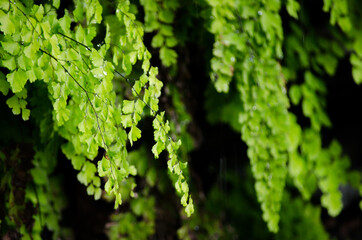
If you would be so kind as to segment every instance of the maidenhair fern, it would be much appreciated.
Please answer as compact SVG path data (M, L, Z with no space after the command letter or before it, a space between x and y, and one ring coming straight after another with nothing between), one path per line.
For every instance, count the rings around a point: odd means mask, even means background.
M145 32L156 32L156 35L152 38L152 42L151 44L153 48L160 48L159 55L161 60L164 65L168 67L177 63L177 52L173 49L178 43L178 39L174 36L174 32L172 24L175 19L175 12L179 6L178 0L164 0L160 1L156 0L142 0L139 2L143 5L145 12Z
M211 66L212 70L210 76L218 92L229 92L231 83L234 78L241 103L238 108L233 104L233 112L227 112L233 116L226 121L235 126L239 126L242 138L248 144L248 155L256 182L255 186L257 195L263 211L263 217L271 231L278 232L279 213L286 176L288 172L305 198L309 199L318 184L323 193L322 205L326 207L333 217L342 210L341 194L338 190L339 183L346 183L348 161L345 157L341 157L341 152L334 149L341 147L335 140L328 149L322 149L320 134L321 126L330 127L331 123L325 111L325 101L324 97L326 90L324 82L307 69L311 69L320 72L323 67L328 75L334 75L338 60L343 53L338 43L323 41L319 47L307 43L303 46L299 43L300 39L305 37L307 42L310 35L302 36L297 26L292 25L297 37L292 35L287 37L286 60L287 67L282 67L280 63L283 58L282 46L284 38L282 24L279 13L282 6L279 1L258 1L251 3L240 1L209 1L212 13L212 17L209 31L215 35ZM297 123L295 115L289 112L290 105L287 93L287 85L289 81L294 79L296 71L304 71L305 83L299 86L294 84L289 91L292 103L297 105L301 100L304 115L310 119L312 128L302 129ZM298 19L299 3L295 1L288 1L286 8L290 15ZM333 169L338 165L339 171L326 171L320 172L320 163ZM293 52L299 53L300 63L295 63L291 58L295 59ZM318 51L316 58L309 57L309 52ZM332 24L336 21L332 12ZM342 25L343 30L348 30L346 26ZM343 19L340 24L346 24ZM324 10L330 9L325 5ZM238 117L238 122L233 121Z
M260 204L263 219L272 233L288 225L288 219L303 219L301 226L318 225L318 229L311 236L327 237L321 229L319 209L306 203L318 189L322 192L321 203L331 216L337 216L343 210L341 184L350 184L362 193L360 172L350 172L349 161L338 141L325 142L322 136L322 129L333 127L327 112L327 85L325 79L335 76L340 60L349 57L354 81L359 85L362 81L362 40L358 12L358 1L324 0L320 10L328 14L329 23L321 29L313 23L304 2L295 0L258 0L254 1L228 0L185 1L171 0L112 1L96 0L75 0L67 8L60 0L44 1L0 0L0 93L11 113L34 125L34 133L24 132L15 146L0 150L1 194L7 216L0 220L0 225L15 229L26 239L41 239L43 228L53 232L53 238L67 236L67 230L60 227L61 212L67 205L61 189L63 178L56 172L58 150L69 159L88 195L113 201L116 210L125 200L130 212L113 212L106 227L109 238L147 239L155 233L159 203L153 192L164 192L167 187L166 175L155 162L167 158L164 169L168 168L168 177L179 198L178 205L186 213L179 213L177 222L182 224L177 231L179 238L234 236L233 228L223 231L223 220L203 210L202 203L208 201L218 204L219 199L211 194L196 193L198 205L195 212L191 193L202 187L187 184L198 174L188 170L188 160L197 140L191 133L196 126L190 126L200 109L192 112L194 101L186 98L191 95L198 100L204 95L206 117L210 123L224 122L230 125L246 144L257 199ZM205 95L192 88L186 95L186 85L203 87L205 75L209 81ZM291 198L286 187L287 182L298 189L303 200ZM281 229L278 237L291 236L294 232ZM31 150L25 159L20 153L27 150L29 144ZM30 211L31 219L23 218L25 209ZM206 170L207 160L196 159ZM200 224L206 232L196 234ZM292 206L299 210L288 215ZM203 68L192 66L201 61ZM202 56L193 56L195 48ZM308 123L300 124L300 116ZM152 131L147 133L147 123ZM0 140L6 141L6 133ZM154 66L158 61L161 69Z
M154 118L155 139L156 143L152 150L156 158L164 149L168 151L170 158L168 165L170 172L176 176L175 187L182 197L182 204L189 216L193 211L192 200L189 196L189 187L182 173L187 165L178 159L177 150L181 142L175 142L169 135L169 124L164 118L164 113L159 111L158 102L163 84L157 78L158 70L150 65L151 56L143 42L143 28L130 10L130 1L120 1L116 9L116 16L122 29L107 27L104 44L97 49L93 46L92 41L97 33L97 24L102 23L102 7L99 1L75 2L76 9L72 12L66 11L62 18L57 19L56 8L60 3L27 6L18 1L1 1L1 30L4 34L1 41L2 66L7 68L8 72L1 80L1 90L3 94L13 93L6 102L16 115L21 113L24 120L29 118L30 111L26 108L27 91L25 85L39 80L46 84L53 109L52 113L55 132L68 141L61 148L63 152L71 161L74 168L79 171L77 179L87 187L87 193L99 199L102 193L100 176L108 179L104 188L107 193L115 197L115 208L122 203L121 184L128 176L137 174L136 168L127 161L127 141L131 145L141 137L141 131L138 125L139 121L146 116L148 111ZM134 97L117 102L112 82L115 75L128 83ZM141 62L143 73L133 84L126 76L132 72L132 68L137 62ZM104 158L96 165L93 161L101 147L104 151ZM71 23L77 23L75 29L71 28ZM35 168L33 172L40 172L40 168ZM35 183L42 184L45 180L38 182L35 178Z
M235 77L236 85L242 104L236 113L239 117L240 128L242 139L248 144L248 154L256 183L257 195L262 207L264 220L268 222L269 229L273 231L278 230L280 204L285 183L287 158L289 151L294 151L297 147L298 127L294 118L288 111L289 103L286 93L286 83L281 71L281 67L278 61L282 56L281 46L283 38L283 34L280 17L278 13L281 6L279 2L266 2L262 1L251 4L237 1L233 2L209 1L214 17L211 21L210 31L216 36L213 51L214 56L211 62L212 71L211 77L218 92L228 92L231 80Z

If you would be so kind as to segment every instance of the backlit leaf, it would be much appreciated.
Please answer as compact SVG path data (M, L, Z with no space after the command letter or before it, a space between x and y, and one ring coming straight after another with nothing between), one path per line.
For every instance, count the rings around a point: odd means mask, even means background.
M137 141L141 136L141 130L135 126L133 125L131 128L131 129L128 135L128 136L129 139L132 147L133 143L133 142Z
M10 86L13 92L16 93L21 91L24 87L28 79L27 75L26 74L22 69L19 69L7 75L7 80L10 84Z

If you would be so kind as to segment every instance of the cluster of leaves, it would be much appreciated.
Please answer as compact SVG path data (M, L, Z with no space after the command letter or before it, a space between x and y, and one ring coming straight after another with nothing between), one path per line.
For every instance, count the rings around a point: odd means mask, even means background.
M61 186L62 180L62 176L53 174L56 163L56 151L59 147L57 140L59 138L53 138L44 149L31 149L31 143L24 143L12 150L7 146L4 151L5 154L1 153L1 159L4 163L1 172L2 176L1 183L1 200L5 202L3 207L5 216L1 216L1 234L12 238L17 229L24 239L42 239L43 229L47 229L52 232L54 237L63 236L67 235L66 229L59 226L59 222L61 218L61 212L66 206L66 200L63 195ZM35 154L32 152L36 150Z
M322 78L327 75L334 76L339 60L348 54L344 49L351 45L338 29L330 27L328 33L333 40L327 39L310 28L306 34L302 29L309 28L312 24L308 18L308 10L301 7L297 1L287 1L285 7L290 16L296 19L289 22L292 31L285 38L279 12L283 6L280 1L258 1L251 3L240 1L209 1L212 16L209 29L215 36L211 66L211 78L217 91L229 93L229 96L218 96L219 100L211 99L205 105L210 110L209 119L214 122L219 121L227 122L235 129L239 129L242 139L248 144L248 155L256 182L255 187L263 212L263 218L268 224L269 231L278 232L279 211L287 173L293 178L295 185L300 191L305 199L309 199L318 187L323 191L322 205L327 208L330 215L335 216L342 210L342 197L338 187L349 182L355 186L360 184L359 172L348 174L349 161L347 157L343 157L340 145L335 139L327 149L322 148L321 127L330 127L331 123L325 109L326 86ZM343 31L348 32L347 37L351 37L356 26L351 27L351 21L347 1L335 1L339 4L324 0L324 11L331 11L331 25L337 23ZM290 105L287 93L288 86L291 103L297 106L301 104L304 116L310 119L310 126L300 126L295 115L289 110ZM356 58L358 51L356 47L357 54L352 54L351 60L354 78L358 84L358 65ZM296 85L297 76L304 75L303 83ZM225 103L225 108L215 107L220 100ZM208 96L216 95L212 90L208 90ZM284 53L281 49L285 43ZM299 13L302 20L298 20Z
M131 211L124 213L120 212L112 215L110 224L108 222L108 234L111 239L146 239L154 233L155 221L155 197L149 194L150 190L157 185L162 189L162 186L157 178L157 170L155 166L150 164L151 159L148 158L148 154L145 148L141 148L133 151L128 155L129 160L136 168L139 176L145 179L144 188L139 191L134 192L132 185L136 182L134 178L129 180L122 185L123 196L132 196L132 198L128 197L125 200L130 203Z
M21 113L24 120L29 120L30 111L27 107L27 86L39 80L46 85L52 110L53 131L68 141L60 147L66 157L70 159L74 168L79 171L77 179L87 187L87 193L94 196L96 200L102 197L101 176L105 179L104 191L115 198L115 209L122 203L122 185L129 175L137 175L137 169L127 161L128 141L131 146L142 136L138 124L142 118L150 115L154 118L153 123L155 144L152 150L156 159L164 149L169 153L168 169L172 174L176 189L182 197L181 202L189 216L193 211L193 204L189 192L189 188L183 172L187 165L179 160L177 151L182 142L174 142L169 134L170 128L168 121L164 121L164 112L159 111L158 102L163 84L157 79L158 69L149 65L151 56L143 43L143 27L136 19L129 1L120 1L116 7L116 14L104 20L107 31L104 42L95 48L92 43L97 34L97 28L102 21L102 6L98 1L75 1L73 12L66 10L64 16L58 19L56 10L59 6L60 1L53 1L52 4L36 5L29 1L1 1L0 7L1 29L1 66L7 69L0 77L0 90L4 95L13 94L6 102L16 116ZM46 153L38 152L34 159L35 167L31 170L37 190L42 189L44 184L48 183L47 177L52 171L57 159L48 155L36 157ZM132 94L117 102L113 82L117 77L126 82ZM137 80L132 83L127 76L132 73L132 69L135 64L141 65L142 72ZM38 121L40 132L46 132L48 127L44 121ZM103 158L96 164L95 157L104 150ZM117 23L117 27L110 28L109 22ZM45 204L42 193L40 204ZM48 228L57 232L54 226ZM75 24L75 29L71 28L71 24ZM46 159L52 157L52 162Z
M282 204L280 215L280 230L275 234L270 233L262 220L261 213L257 206L256 192L253 186L253 177L249 167L242 170L228 170L220 177L219 182L222 182L230 188L224 188L220 186L214 186L208 194L206 203L203 211L195 210L196 214L183 224L182 228L177 231L181 239L193 239L192 237L199 239L239 239L243 236L248 236L248 239L311 239L329 239L321 221L321 208L308 203L300 198L293 198L287 189L283 195ZM221 221L215 221L215 216L220 216L228 219L228 224L221 225ZM239 178L241 173L244 177L243 179Z
M346 156L342 156L342 152L341 147L337 140L333 140L328 148L322 148L321 131L321 127L331 127L331 123L325 109L326 107L326 86L322 78L335 75L339 60L347 55L346 49L350 46L347 38L337 29L329 27L327 35L331 36L327 39L322 35L317 33L317 29L304 33L301 28L310 24L307 14L303 8L301 13L301 27L291 22L292 33L286 38L286 60L285 73L291 82L291 86L289 90L290 99L293 104L297 106L301 104L303 115L310 119L310 126L304 130L301 139L301 149L299 155L294 154L290 156L289 171L295 182L295 186L299 189L305 199L309 199L312 193L319 187L323 193L321 201L322 205L327 208L330 215L335 217L342 209L342 196L339 190L340 184L350 184L358 188L360 181L359 173L353 172L348 172L349 160ZM337 22L343 31L351 30L350 21L345 15L348 8L345 1L340 1L331 11L331 25ZM304 72L304 78L302 84L297 84L296 81L300 81L295 73ZM326 0L323 10L328 11L330 4ZM344 13L336 15L335 11L341 11ZM326 171L327 168L334 170ZM358 81L355 76L353 80ZM297 52L298 57L294 57Z
M212 11L213 18L210 25L210 30L215 36L215 41L213 51L214 56L211 62L212 71L211 78L214 82L216 90L220 92L229 92L231 79L235 78L236 86L241 102L234 114L238 116L242 138L248 145L248 154L256 181L257 196L263 210L263 216L271 231L278 231L279 212L287 171L286 166L289 152L296 151L298 144L298 135L300 129L296 122L296 118L288 112L289 103L286 93L286 81L283 77L279 61L282 57L282 49L283 31L279 11L281 7L281 3L277 1L259 1L252 4L237 1L233 2L209 1Z
M153 48L160 48L159 52L159 56L163 64L168 67L176 64L177 60L177 52L173 49L178 43L178 39L174 36L174 32L172 24L175 18L175 12L179 6L179 2L176 0L141 0L140 2L144 9L145 14L144 18L145 26L144 28L145 32L156 32L156 36L153 36L151 44Z

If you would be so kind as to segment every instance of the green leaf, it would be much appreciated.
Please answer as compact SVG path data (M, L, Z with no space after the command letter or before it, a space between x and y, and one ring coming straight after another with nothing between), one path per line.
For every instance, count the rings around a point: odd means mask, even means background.
M182 198L181 199L181 205L185 207L187 206L187 204L188 194L183 194Z
M5 51L6 51L12 55L17 55L19 53L20 49L20 47L18 43L16 42L1 42L1 44L3 47Z
M36 67L32 68L26 72L27 76L29 79L29 80L31 83L37 80L37 78L38 78L36 74L40 75L42 73L39 70L39 68L34 68Z
M162 34L161 33L157 33L153 38L151 44L152 47L155 48L162 47L164 43L164 38Z
M30 45L24 48L24 52L25 56L29 58L30 59L36 59L36 55L39 50L40 46L38 41L32 41ZM56 37L53 35L54 37L51 38L50 41L53 42L52 40L55 39L55 41L57 41ZM58 56L60 54L60 50L58 50L57 53ZM52 50L54 50L54 47L53 48ZM54 45L52 44L53 47ZM59 49L58 47L57 49Z
M66 104L67 105L65 98L64 100L64 97L59 97L55 102L53 106L56 114L56 119L58 122L59 126L63 125L65 121L67 121L69 120L70 110L66 108Z
M297 1L293 0L288 0L287 3L286 8L290 16L295 17L293 18L298 19L298 12L300 9L300 5Z
M158 158L160 153L165 149L165 144L163 142L157 141L155 145L152 148L152 153L154 154L155 158Z
M274 34L280 38L284 37L283 36L281 25L281 22L280 15L272 12L267 11L263 11L261 17L261 25L268 39L271 40L274 38Z
M307 99L306 99L302 102L302 106L303 114L306 116L312 116L313 112L313 105L311 101Z
M41 5L38 6L39 5L34 5L33 10L35 6L36 7L37 7L37 10L34 15L38 21L41 21L43 17L44 13L44 7Z
M172 23L174 18L174 13L170 10L166 9L162 9L159 13L159 15L158 15L160 20L165 23Z
M101 185L101 179L99 177L95 176L93 180L93 184L94 186L99 188Z
M10 108L12 109L14 115L16 115L20 114L20 111L21 107L19 102L19 98L18 97L14 95L15 96L13 96L6 101L6 103L9 107Z
M185 180L181 185L181 189L183 193L188 193L189 192L189 188L187 183Z
M86 162L86 160L84 156L76 155L75 155L71 157L71 161L72 165L75 170L80 170L85 162Z
M353 47L355 51L357 54L357 56L362 57L362 36L360 35L358 36L357 36L354 42Z
M135 101L131 100L123 100L123 105L122 110L124 114L129 114L134 112L135 108Z
M332 193L328 194L324 194L321 198L321 201L322 205L328 209L328 213L333 217L337 216L341 211L343 207L342 201L342 197L341 193L337 191L337 192Z
M81 43L83 43L83 42L85 38L85 34L84 30L81 25L79 25L76 31L76 32L75 36L77 41Z
M109 178L105 185L105 191L109 194L111 194L111 191L114 185L112 178Z
M178 40L174 37L170 37L166 39L166 46L170 48L174 47L178 44Z
M178 193L181 193L181 180L182 179L178 178L175 184L175 188Z
M56 57L57 58L60 54L61 56L61 51L59 45L59 40L57 36L57 35L54 34L49 40L50 44L51 42L51 48L52 46L51 52L52 56ZM29 47L25 49L25 53L27 57L32 58L30 59L34 58L36 52L38 51L39 47L38 48L34 47L34 46L36 42L32 42L29 46Z
M52 6L53 5L57 10L59 8L60 4L60 0L53 0Z
M16 66L15 57L11 56L11 57L7 59L3 59L2 61L2 65L7 68L11 71L15 70L16 68Z
M300 143L302 130L301 131L301 127L297 124L292 124L292 125L289 130L288 141L288 148L289 152L291 152L295 151L298 147Z
M32 40L33 42L33 35L31 31L25 31L25 33L21 35L21 39L24 43L25 44L30 44L31 42Z
M106 49L107 51L110 48L111 44L111 35L110 26L107 22L106 27L106 35L104 40Z
M190 196L189 201L189 202L185 209L185 211L188 217L190 217L194 211L194 208L192 199Z
M140 115L143 111L143 109L145 105L145 103L139 99L137 99L135 103L135 112L139 113Z
M312 90L318 91L322 93L324 93L326 92L326 88L324 84L321 79L318 78L313 74L309 71L305 73L305 81L307 85L308 91L310 87L311 91ZM304 91L306 90L303 85L303 94L306 95Z
M84 173L85 176L84 177L85 182L82 183L88 184L92 181L95 176L95 174L97 170L94 164L88 161L87 160L84 164L80 173Z
M173 29L171 25L162 25L160 29L160 33L165 36L170 37L174 36L173 35Z
M332 124L328 116L324 111L321 111L318 113L318 117L321 123L322 124L327 127L331 127L332 125Z
M94 187L91 183L87 188L87 194L89 195L93 195L95 191Z
M73 16L75 17L75 21L79 22L84 19L84 14L83 3L81 1L77 1L75 9L73 12Z
M70 30L70 26L72 21L67 10L65 10L65 13L63 17L59 20L59 24L61 28L63 31L63 33L68 33Z
M122 63L122 68L126 74L127 75L131 73L132 69L132 64L130 59L130 55L128 54L124 55L123 54Z
M336 70L338 63L338 59L334 56L331 54L325 53L327 54L319 54L316 56L316 60L319 64L323 66L326 71L329 75L333 76Z
M5 76L1 71L0 74L0 92L2 92L5 97L8 94L10 86L8 82L5 80Z
M352 66L352 74L353 78L357 85L362 83L362 61L356 54L352 54L350 58L350 59Z
M39 185L45 185L48 181L48 179L46 171L44 171L44 169L37 167L38 168L34 168L30 171L32 176L35 183Z
M129 139L132 147L133 143L133 142L137 141L141 136L141 130L134 125L131 128L131 129L128 135L128 136Z
M103 177L104 176L108 173L111 167L110 162L110 160L109 160L104 157L103 157L101 161L98 162L98 168L99 176Z
M338 23L341 28L344 32L349 32L351 30L352 26L352 24L349 17L347 16L343 17L341 17L338 19Z
M127 114L125 115L121 115L121 122L124 128L129 127L131 127L133 122L132 118L132 114Z
M146 180L150 186L155 186L157 179L157 170L154 168L152 168L148 170L146 174Z
M10 3L7 1L0 1L0 9L6 10L6 12L9 8Z
M164 1L163 4L165 8L175 10L180 6L180 2L178 1L173 0L171 1Z
M289 170L289 172L291 176L295 178L300 175L304 170L305 172L305 168L303 160L300 155L296 153L292 153L290 156L289 165L288 164Z
M137 174L137 170L135 166L131 165L129 167L129 174L133 176L136 176Z
M177 62L177 54L175 50L166 47L162 47L160 50L160 57L162 61L163 64L168 67Z
M30 110L28 109L23 108L22 111L22 119L25 121L29 120L30 112Z
M12 22L10 14L0 14L0 30L6 35L11 35L15 33L16 29L14 23Z
M7 80L10 84L10 86L13 92L16 93L22 91L28 79L26 73L26 72L21 69L19 69L7 75Z
M96 188L94 194L94 198L95 200L99 200L101 197L102 193L102 189L100 188Z
M291 100L294 105L298 105L300 101L302 96L302 92L299 86L297 85L292 85L290 89L289 88L289 93Z
M17 58L17 62L20 68L24 70L30 69L33 64L32 65L32 61L23 54L22 54Z
M98 1L92 1L90 5L89 5L87 10L86 13L88 21L93 24L99 24L102 20L102 12L103 8L102 7Z

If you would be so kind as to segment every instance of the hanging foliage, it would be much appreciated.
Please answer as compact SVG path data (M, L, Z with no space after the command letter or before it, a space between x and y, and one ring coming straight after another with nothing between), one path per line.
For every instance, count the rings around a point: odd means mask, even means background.
M195 125L195 102L189 98L202 99L209 124L226 123L238 134L246 145L257 201L260 205L262 218L270 232L278 233L277 239L289 239L304 232L298 230L285 231L289 219L303 219L296 229L315 224L317 228L309 238L327 238L320 222L320 209L307 203L319 188L321 192L321 206L327 209L329 216L337 216L343 209L341 185L350 185L362 192L360 172L349 169L350 162L337 139L327 142L323 141L322 130L333 126L327 112L327 88L325 79L335 76L340 60L349 58L355 83L362 83L362 41L358 1L320 0L321 10L328 15L329 22L322 26L311 23L311 11L302 0L259 0L255 1L227 0L149 0L131 1L75 0L70 4L58 0L40 1L0 0L0 91L4 102L12 113L0 117L5 119L20 115L15 122L3 124L0 151L1 235L20 234L25 239L41 239L45 228L51 232L54 239L71 235L70 230L61 226L62 212L69 200L62 191L66 177L56 169L64 155L77 173L77 179L95 200L111 201L116 210L125 202L127 210L117 210L110 216L110 222L106 227L109 238L146 239L155 234L160 195L177 196L177 203L173 204L179 223L177 234L182 239L216 238L238 236L234 227L223 230L224 220L213 215L208 207L221 202L214 189L205 197L197 183L197 173L189 166L190 152L199 146L200 142ZM199 78L208 79L205 94L199 91L195 97L187 86L204 84ZM292 199L287 188L297 188L301 196ZM194 78L188 69L195 62L200 65ZM15 130L17 125L30 126L31 130L25 131ZM294 215L287 212L292 207L299 210ZM233 175L228 181L232 184L239 178ZM193 56L195 48L203 56ZM306 119L307 124L301 124L300 118ZM208 164L206 159L202 163L205 169ZM300 114L292 109L302 109ZM206 230L197 232L196 227ZM168 185L173 185L174 194Z

